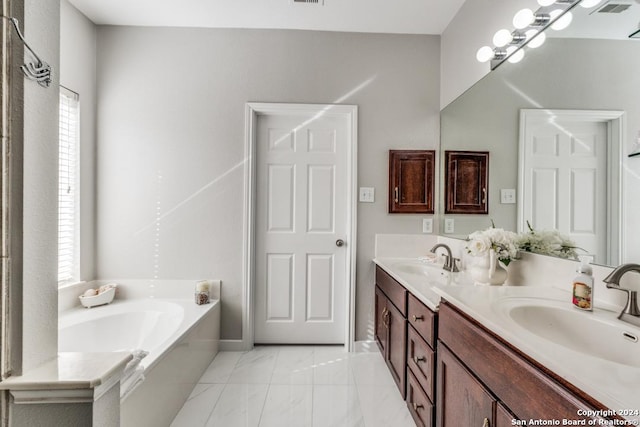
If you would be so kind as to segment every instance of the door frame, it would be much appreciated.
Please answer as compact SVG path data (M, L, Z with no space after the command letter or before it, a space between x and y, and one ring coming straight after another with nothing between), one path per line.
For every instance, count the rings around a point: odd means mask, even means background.
M608 265L618 265L625 257L625 235L621 231L625 221L625 206L623 173L624 157L623 143L625 135L625 112L618 110L574 110L552 109L520 109L518 170L517 219L517 232L527 231L524 216L524 187L525 173L524 169L525 155L525 137L529 120L553 117L557 117L567 120L598 122L605 122L607 126L607 240L607 257L606 261Z
M327 112L342 115L348 122L349 146L347 150L347 217L346 224L347 252L345 268L345 318L344 345L346 351L353 351L355 339L355 293L357 234L357 133L358 106L354 105L332 104L304 104L248 102L245 107L244 188L243 262L243 305L242 348L246 350L252 349L254 344L255 268L255 235L256 199L255 190L256 186L257 150L257 120L259 115L287 114L314 115L318 117Z

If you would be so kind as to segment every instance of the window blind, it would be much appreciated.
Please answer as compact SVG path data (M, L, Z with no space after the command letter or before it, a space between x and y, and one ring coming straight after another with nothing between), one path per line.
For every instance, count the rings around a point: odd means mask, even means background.
M78 94L61 87L60 92L59 115L59 160L58 175L59 181L58 196L58 283L62 284L79 280L78 243L78 222L79 218L78 205L78 167L79 137L79 99Z

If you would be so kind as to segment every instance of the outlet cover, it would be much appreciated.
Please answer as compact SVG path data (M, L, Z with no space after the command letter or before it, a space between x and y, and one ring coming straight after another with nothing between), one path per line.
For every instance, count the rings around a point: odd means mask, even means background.
M431 218L423 218L422 225L422 232L425 233L432 233L433 231L433 219Z
M455 223L453 218L445 218L444 225L444 233L449 234L455 233L454 232L455 226L454 228Z
M373 203L375 200L375 188L371 187L360 187L359 190L359 202Z
M501 189L500 192L501 200L501 204L515 204L516 202L516 190L514 189Z

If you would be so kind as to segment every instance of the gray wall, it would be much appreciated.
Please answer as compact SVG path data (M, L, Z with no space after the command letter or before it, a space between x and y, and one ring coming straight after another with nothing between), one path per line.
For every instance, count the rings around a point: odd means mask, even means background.
M516 205L500 205L498 188L517 188L517 178L519 125L519 110L524 108L622 110L626 112L626 132L624 144L623 187L622 199L625 205L624 235L637 236L640 232L640 224L635 218L640 207L640 159L626 157L632 148L640 130L640 46L637 41L559 39L549 39L541 49L528 51L525 60L518 64L504 64L491 73L442 111L442 149L463 149L490 150L490 211L488 216L456 216L457 232L466 233L489 226L489 218L493 219L498 227L516 230ZM627 238L625 262L640 259L640 246L634 238Z
M66 0L61 0L60 66L60 84L79 94L80 106L80 138L81 142L80 157L80 237L80 280L93 280L95 276L95 164L96 80L96 47L97 31L95 25Z
M243 181L244 107L246 102L341 103L359 105L359 185L377 188L375 204L359 204L358 221L357 298L357 340L372 339L373 270L372 259L375 232L420 233L422 216L386 214L388 148L437 148L439 137L439 36L386 35L273 30L235 30L115 27L100 27L98 31L97 274L99 278L222 278L222 338L241 339L242 249L242 201Z

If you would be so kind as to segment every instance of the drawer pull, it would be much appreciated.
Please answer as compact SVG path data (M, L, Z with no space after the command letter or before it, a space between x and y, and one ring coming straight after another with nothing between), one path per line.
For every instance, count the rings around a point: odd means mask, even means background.
M418 404L414 402L413 404L413 408L415 412L416 411L420 409L422 409L425 407L421 404Z
M426 358L421 356L419 357L420 356L416 356L414 357L414 361L417 365L420 362L425 362L426 360Z
M396 187L394 189L394 201L395 203L399 203L399 189L400 188Z
M425 320L424 319L424 316L422 315L419 316L413 315L412 318L414 322L421 321Z
M484 420L482 426L483 427L490 427L490 422L488 418L484 418Z

